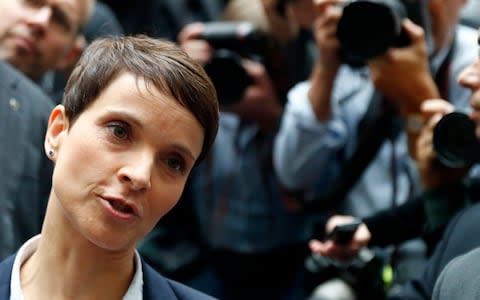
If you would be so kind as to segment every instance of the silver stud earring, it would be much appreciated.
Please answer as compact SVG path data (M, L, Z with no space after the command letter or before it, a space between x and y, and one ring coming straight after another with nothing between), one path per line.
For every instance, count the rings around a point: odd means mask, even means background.
M54 153L55 152L51 149L49 150L48 151L48 155L51 159L53 157Z

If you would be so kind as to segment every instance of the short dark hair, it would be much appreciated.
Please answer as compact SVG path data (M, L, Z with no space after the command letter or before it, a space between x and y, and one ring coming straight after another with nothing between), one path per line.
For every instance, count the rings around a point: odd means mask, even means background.
M148 37L144 35L113 37L107 37L95 40L85 50L71 74L65 88L63 102L68 119L72 122L84 111L117 76L123 72L128 72L139 78L143 78L148 84L152 84L160 91L173 97L193 114L205 131L203 147L197 162L202 160L211 148L218 130L219 110L215 88L204 69L175 44L170 41Z

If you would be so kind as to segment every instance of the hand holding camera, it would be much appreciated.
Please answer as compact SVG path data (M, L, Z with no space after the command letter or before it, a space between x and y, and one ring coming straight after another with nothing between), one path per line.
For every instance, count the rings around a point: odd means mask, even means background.
M179 34L177 39L179 45L186 53L200 64L204 65L211 60L214 52L214 49L207 41L200 39L205 29L205 24L198 22L194 22L196 23L191 23L185 26Z
M314 11L317 13L312 26L313 33L319 53L317 64L327 72L335 72L341 64L340 53L341 46L337 36L337 25L342 15L342 11L340 4L346 2L341 0L320 0L318 1L314 1Z
M478 142L474 134L475 124L469 119L467 115L455 112L452 104L442 99L429 99L424 102L421 108L424 116L427 121L418 137L416 145L416 159L422 185L427 189L433 188L458 181L466 175L474 159L469 153L478 157Z
M326 238L323 242L317 239L310 240L309 247L313 254L318 254L338 260L343 261L348 261L356 257L362 248L366 247L371 238L370 232L365 224L350 216L335 215L328 220L326 227ZM348 239L349 236L352 239Z
M385 96L390 100L394 101L399 107L402 114L406 116L410 113L418 113L420 110L420 106L424 99L439 98L439 92L430 72L427 45L425 41L425 35L424 31L421 27L406 19L402 25L410 41L409 46L398 48L391 48L383 55L371 59L367 62L371 72L372 80L376 88Z
M284 108L278 97L276 87L266 67L262 62L266 59L266 36L260 32L251 22L208 22L206 23L193 23L186 26L179 35L179 43L188 54L202 64L215 86L221 107L225 111L233 112L240 116L244 121L257 123L263 130L270 130L276 128L280 116Z

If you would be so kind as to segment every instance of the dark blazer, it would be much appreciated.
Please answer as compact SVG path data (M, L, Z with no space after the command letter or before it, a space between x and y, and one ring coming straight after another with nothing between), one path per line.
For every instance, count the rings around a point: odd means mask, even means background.
M38 86L5 62L0 61L0 201L0 261L12 254L29 238L39 233L41 228L51 185L52 164L45 155L44 146L44 139L49 116L54 104L47 97Z
M454 259L444 268L439 277L434 288L432 299L435 300L447 300L454 299L459 300L480 299L480 289L479 285L480 279L480 273L478 272L480 265L480 248L477 248L469 252Z
M143 279L143 300L207 300L216 299L186 286L180 283L173 281L162 276L152 269L149 265L142 261ZM10 297L10 288L11 274L15 256L11 256L0 264L0 300L8 300Z
M431 299L435 283L445 266L452 260L458 256L466 253L475 248L480 246L480 202L461 211L449 222L443 237L435 249L427 264L425 271L416 279L406 284L401 291L388 299L403 300Z

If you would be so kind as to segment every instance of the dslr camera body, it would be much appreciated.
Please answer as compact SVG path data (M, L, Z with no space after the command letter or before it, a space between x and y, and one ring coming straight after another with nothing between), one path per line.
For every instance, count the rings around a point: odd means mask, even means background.
M219 102L222 107L227 107L238 101L242 96L246 88L253 82L242 65L242 60L245 58L264 63L267 44L267 36L258 30L256 26L249 22L220 22L207 22L203 33L199 38L208 42L215 50L212 59L204 65L204 68L214 84L217 91Z
M340 56L343 62L354 67L360 67L364 65L368 59L381 55L391 47L400 47L408 45L409 41L406 34L402 29L402 23L405 18L408 18L424 29L428 47L431 51L433 48L433 40L431 34L431 30L430 15L428 9L428 0L348 0L342 5L343 11L337 26L337 36L341 45L341 51ZM284 16L287 3L297 2L306 0L278 0L277 7L278 13Z
M402 23L405 18L408 18L424 29L428 47L431 51L433 48L433 41L430 28L430 15L428 9L428 0L350 0L344 5L343 12L337 27L337 36L341 45L341 57L344 62L354 67L363 66L368 59L381 55L389 49L387 48L407 46L409 43L408 37L402 29Z

